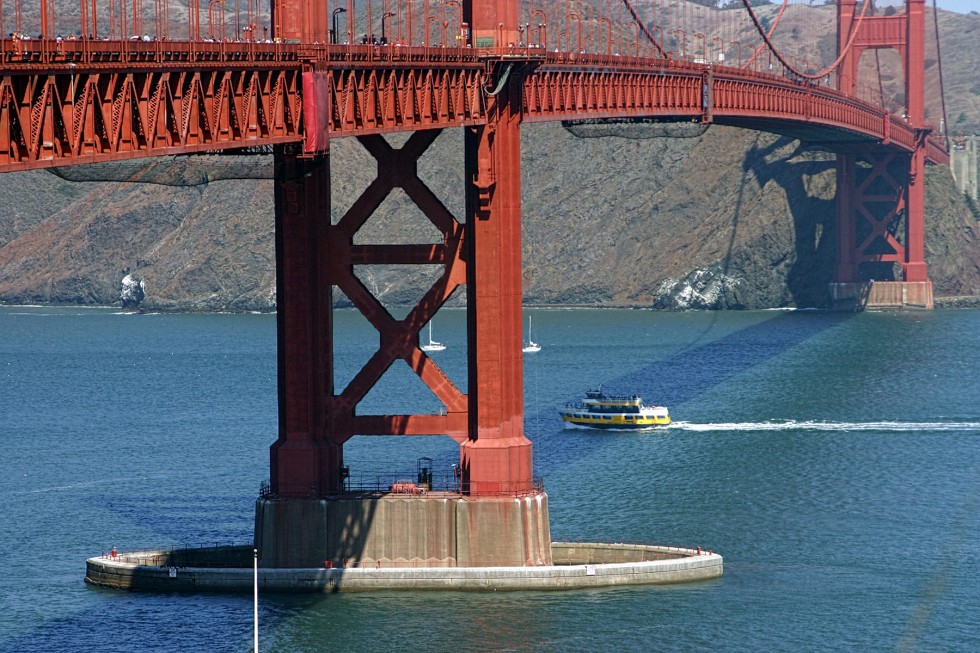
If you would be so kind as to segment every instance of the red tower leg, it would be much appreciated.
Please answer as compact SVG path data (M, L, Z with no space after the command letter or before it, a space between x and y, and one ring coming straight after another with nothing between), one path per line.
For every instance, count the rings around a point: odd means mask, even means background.
M332 439L324 424L323 399L333 393L333 366L331 290L325 270L330 212L330 169L328 156L302 159L286 154L280 146L275 155L276 187L277 301L280 433L278 441L271 448L271 490L282 497L310 497L336 493L340 486L340 469L343 462L341 444Z
M522 336L521 229L519 74L513 74L499 94L491 97L488 113L493 119L485 126L468 130L465 137L467 181L467 223L471 236L471 263L468 269L468 305L470 415L469 438L462 446L463 480L471 495L529 493L533 487L532 447L523 430L523 363L521 350Z

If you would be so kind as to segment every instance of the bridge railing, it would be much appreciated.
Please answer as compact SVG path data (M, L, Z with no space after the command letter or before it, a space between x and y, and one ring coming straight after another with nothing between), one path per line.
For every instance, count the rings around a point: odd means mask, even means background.
M327 45L272 42L221 41L119 40L81 39L22 39L2 38L0 42L0 66L29 69L41 66L95 66L124 64L128 66L190 64L198 65L259 64L285 64L305 62L334 62L352 65L413 64L478 65L479 54L470 48L413 47L361 45Z
M203 64L210 62L230 63L239 62L252 64L259 63L281 64L298 61L298 48L294 45L279 43L237 42L201 42L158 40L43 39L3 38L0 42L0 63L6 68L33 68L39 66L64 65L87 66L127 64L136 67L145 64L167 64L184 63Z
M412 46L338 45L302 45L300 52L303 59L311 61L349 64L355 66L359 64L370 65L385 64L441 64L459 66L476 65L480 63L479 53L471 48L455 48Z
M341 494L423 495L432 492L460 495L477 494L481 496L520 496L544 492L544 483L542 477L535 477L529 482L467 481L451 472L443 474L430 474L425 481L411 473L382 473L372 474L359 474L344 478ZM299 485L280 482L278 485L279 493L293 497L321 498L332 494L324 488L313 485ZM275 498L277 494L268 482L262 482L259 493L259 498Z

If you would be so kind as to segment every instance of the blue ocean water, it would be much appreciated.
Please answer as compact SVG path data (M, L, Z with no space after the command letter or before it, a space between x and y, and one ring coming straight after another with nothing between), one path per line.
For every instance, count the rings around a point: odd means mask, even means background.
M526 427L549 498L553 539L659 542L712 549L725 555L725 576L717 581L677 586L546 593L383 593L318 596L262 596L260 608L261 651L839 651L977 651L980 643L980 310L846 314L815 312L660 313L648 311L530 309L541 352L525 356ZM274 315L131 315L114 309L0 307L0 552L0 651L249 651L252 643L252 596L136 594L96 589L83 583L85 558L111 548L251 542L254 499L268 472L268 449L277 435ZM596 384L670 406L674 426L638 433L564 430L555 409ZM455 446L446 438L354 438L344 450L353 474L413 473L417 456L429 455L445 467L455 460ZM436 410L437 402L405 366L396 365L365 401L365 411ZM378 344L359 315L340 310L336 322L339 385L345 384ZM464 313L447 309L436 317L434 337L449 346L433 358L465 392Z

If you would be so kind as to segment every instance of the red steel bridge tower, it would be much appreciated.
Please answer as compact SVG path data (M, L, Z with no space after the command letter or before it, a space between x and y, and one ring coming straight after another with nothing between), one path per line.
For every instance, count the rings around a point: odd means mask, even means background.
M877 303L933 307L932 285L927 276L924 245L924 192L927 139L933 128L925 123L925 0L907 0L906 11L882 16L857 16L855 0L839 0L837 7L838 23L838 49L843 56L838 76L838 89L848 94L855 94L860 60L865 51L896 49L901 57L905 86L905 121L913 130L915 142L911 152L888 148L888 133L879 146L862 145L850 150L838 150L837 160L838 182L838 263L832 293L839 300L853 299ZM892 282L895 265L901 268L901 282ZM890 282L875 284L874 280Z
M264 566L289 567L418 561L433 566L550 565L551 547L546 494L533 476L532 445L524 433L522 339L520 122L523 83L528 60L489 63L497 77L494 88L480 90L487 120L464 128L465 220L457 220L417 175L417 162L441 130L414 131L401 148L394 148L378 134L357 137L377 163L377 177L336 224L331 224L329 139L307 138L305 152L280 148L275 156L280 390L280 434L271 451L271 491L257 502L256 537ZM436 492L410 498L342 493L346 473L342 445L354 435L448 435L460 443L459 496L445 497ZM463 394L419 346L419 332L444 302L463 283L467 291L468 394ZM340 288L379 333L379 349L345 389L336 388L333 375L332 288ZM387 196L396 187L403 190L441 234L441 243L414 245L355 245L355 234ZM353 267L367 264L442 265L442 275L401 321L394 318L357 278ZM359 415L357 405L391 365L404 361L447 408L439 415ZM463 4L464 19L475 26L474 37L490 47L517 34L516 3L476 0ZM327 30L325 18L306 3L281 2L276 23L305 41ZM311 70L304 73L306 127L331 120L327 88L334 80L327 71Z

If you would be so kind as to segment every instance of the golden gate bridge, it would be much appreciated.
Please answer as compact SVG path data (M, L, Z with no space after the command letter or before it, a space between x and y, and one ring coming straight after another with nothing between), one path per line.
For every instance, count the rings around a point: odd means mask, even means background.
M533 476L531 442L524 434L521 293L521 124L548 121L655 121L729 125L786 135L837 155L838 259L832 293L836 301L867 301L869 291L897 294L900 303L931 307L933 295L924 257L924 166L949 162L940 112L927 113L925 87L927 42L941 61L936 40L929 41L926 0L878 9L869 1L839 0L830 7L788 2L758 6L748 0L720 3L677 0L344 0L316 3L305 0L179 2L0 0L0 172L274 146L281 432L271 451L271 482L256 524L265 566L307 565L319 533L310 523L310 506L344 495L343 444L354 435L447 435L460 443L460 491L471 503L457 529L494 534L466 539L472 564L540 564L550 538L547 520L525 502L500 513L498 501L545 495ZM461 285L467 289L469 391L464 394L419 346L419 331ZM379 332L379 348L345 388L334 387L331 297L337 287ZM417 174L417 161L444 129L464 129L465 214L454 216ZM436 243L367 245L354 237L389 193L401 188L441 234ZM442 274L404 318L396 319L357 277L356 266L373 265L440 265ZM437 414L360 415L357 405L392 365L406 363L446 407ZM377 177L341 218L330 220L330 141L354 136L377 162ZM895 267L901 280L869 287L868 279L882 265ZM886 87L881 61L901 71L902 88ZM392 146L384 134L410 133L401 147ZM832 38L819 38L812 21L825 21ZM434 534L434 542L459 534Z

